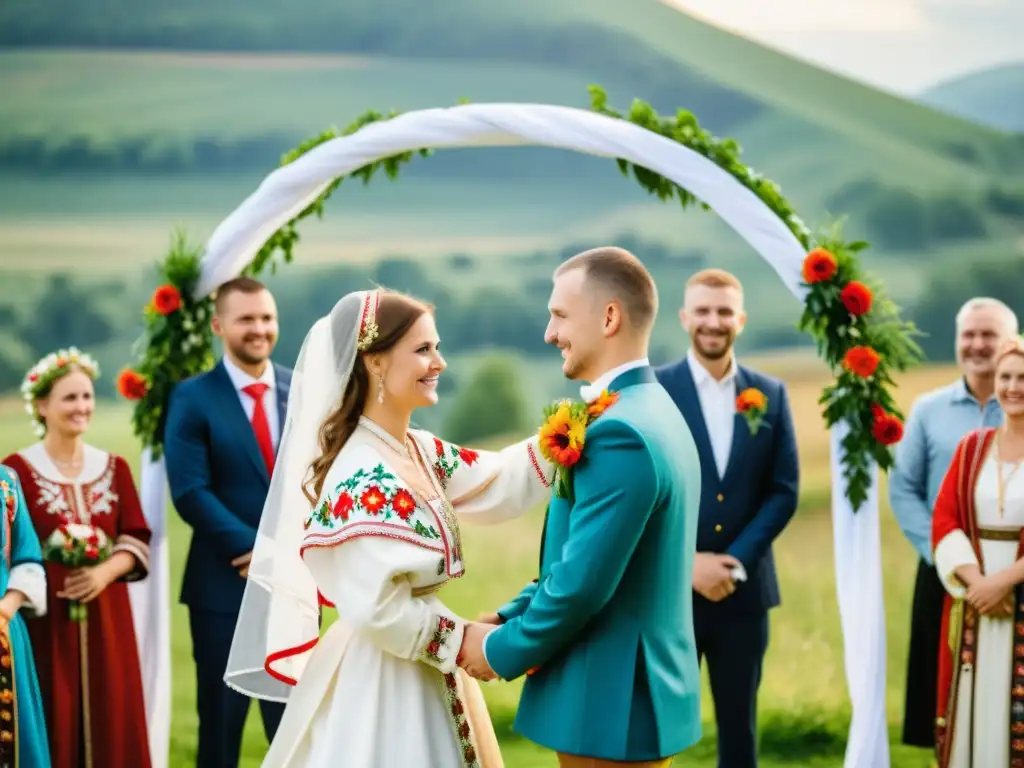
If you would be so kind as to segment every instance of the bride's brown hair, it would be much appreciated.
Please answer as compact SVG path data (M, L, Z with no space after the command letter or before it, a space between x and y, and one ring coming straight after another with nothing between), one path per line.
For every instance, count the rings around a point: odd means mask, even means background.
M434 309L431 305L401 293L380 289L375 319L378 329L377 337L367 349L357 352L348 383L339 405L325 419L321 426L319 436L320 454L310 465L311 478L302 488L311 505L316 505L331 466L354 431L365 406L366 398L370 390L370 378L364 356L384 353L393 348L424 314L433 314Z

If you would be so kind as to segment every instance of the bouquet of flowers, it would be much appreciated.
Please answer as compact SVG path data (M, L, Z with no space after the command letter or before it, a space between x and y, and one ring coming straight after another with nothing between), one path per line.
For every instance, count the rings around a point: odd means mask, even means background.
M62 565L73 569L94 566L106 560L112 552L112 545L105 532L91 525L75 523L58 526L43 544L43 556L45 561ZM83 621L86 616L86 607L76 600L70 600L69 617L75 621Z

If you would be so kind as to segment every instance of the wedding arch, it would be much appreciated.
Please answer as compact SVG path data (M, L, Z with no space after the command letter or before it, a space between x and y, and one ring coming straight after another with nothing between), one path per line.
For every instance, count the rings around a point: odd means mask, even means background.
M824 420L831 431L832 505L838 601L844 640L845 669L852 710L845 766L879 768L890 764L886 715L886 650L877 487L878 469L892 466L891 446L902 436L902 417L891 396L891 372L907 368L920 357L911 332L878 284L863 276L857 255L868 244L844 241L837 226L815 237L788 205L777 185L743 165L736 142L711 136L688 111L666 119L638 100L626 116L609 109L602 90L591 87L591 110L541 104L468 104L389 115L367 112L344 132L328 131L296 148L214 232L202 252L191 248L179 232L161 268L163 281L145 310L147 327L139 366L122 370L117 386L124 397L136 401L132 427L143 443L142 502L156 542L150 580L132 586L151 728L155 730L154 766L165 767L169 708L169 626L165 608L169 587L165 530L166 484L162 455L162 426L167 399L174 383L212 366L211 292L226 280L292 261L301 219L322 213L325 200L347 177L369 181L379 169L394 179L403 163L441 148L524 145L553 147L610 158L659 199L712 209L764 258L805 307L798 326L812 335L834 378L821 395Z

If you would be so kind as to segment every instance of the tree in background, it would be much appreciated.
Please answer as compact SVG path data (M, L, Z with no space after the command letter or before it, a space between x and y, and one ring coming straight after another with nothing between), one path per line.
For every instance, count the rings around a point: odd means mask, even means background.
M1024 258L996 259L978 260L933 276L913 312L913 322L927 335L920 340L920 345L930 361L949 361L955 358L955 315L960 306L974 296L986 296L1002 300L1024 320L1024 295L1020 290L1020 277L1024 272Z
M525 402L519 383L519 367L514 357L501 354L495 354L482 361L472 377L461 390L458 397L451 405L442 434L445 439L462 444L473 444L492 437L514 433L523 429L526 423Z

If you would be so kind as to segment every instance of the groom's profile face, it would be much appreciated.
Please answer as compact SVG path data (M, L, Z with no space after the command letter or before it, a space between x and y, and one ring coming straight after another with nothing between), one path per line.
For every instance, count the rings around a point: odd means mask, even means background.
M545 342L561 349L563 360L562 372L569 379L591 380L591 370L598 356L604 337L602 332L604 315L601 311L601 303L593 294L588 298L586 294L586 277L583 269L571 269L555 277L552 293L548 305L550 318L545 334Z

